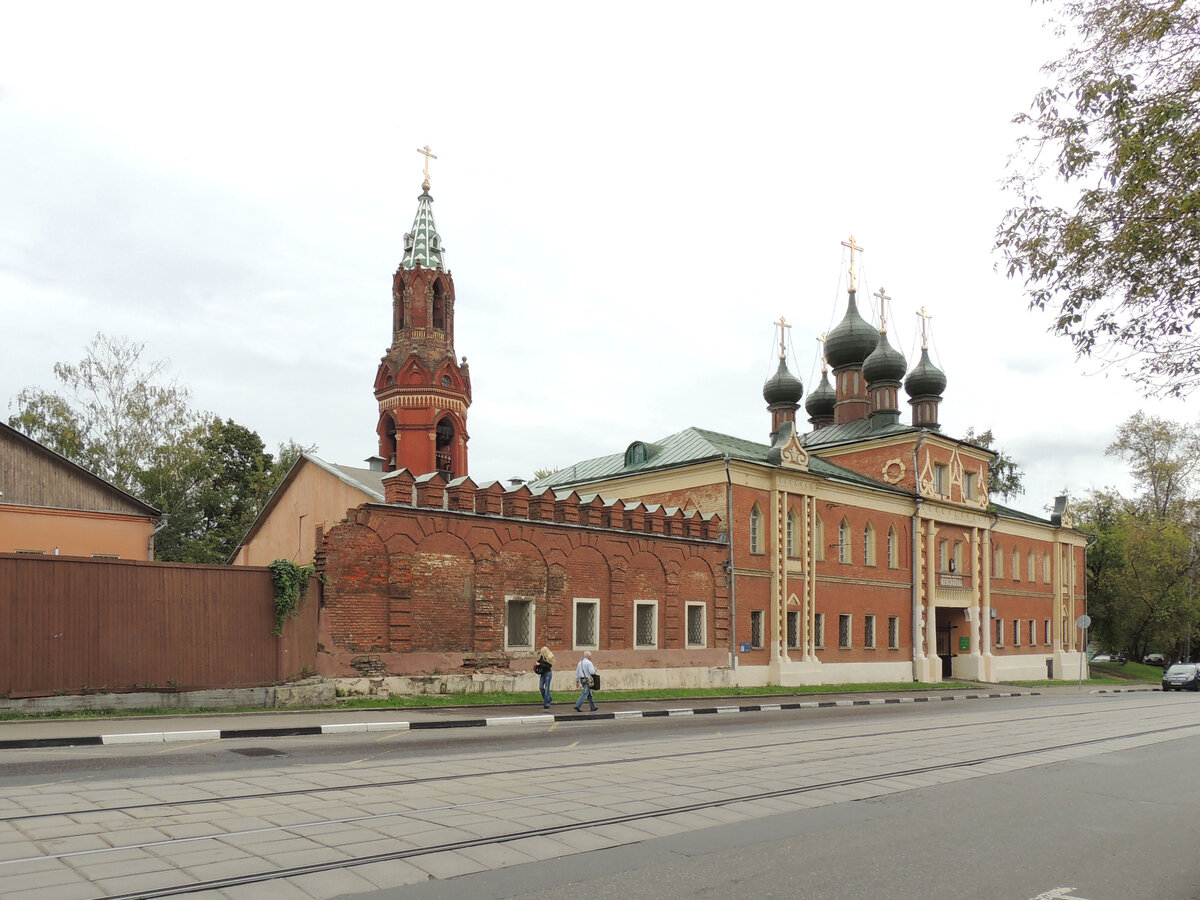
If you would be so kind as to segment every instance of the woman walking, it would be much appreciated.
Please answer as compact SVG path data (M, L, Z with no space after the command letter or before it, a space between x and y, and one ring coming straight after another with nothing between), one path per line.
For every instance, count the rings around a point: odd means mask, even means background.
M552 701L550 690L554 656L547 646L542 647L534 667L534 672L539 675L539 688L542 697L544 709L549 709Z

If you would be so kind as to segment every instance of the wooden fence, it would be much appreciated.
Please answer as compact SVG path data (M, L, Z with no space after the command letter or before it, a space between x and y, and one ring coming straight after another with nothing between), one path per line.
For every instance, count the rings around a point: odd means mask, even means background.
M0 554L0 696L15 698L108 691L216 689L259 686L293 679L315 668L317 633L317 583L312 578L298 617L286 623L281 637L274 636L274 589L268 568L174 564L123 560Z

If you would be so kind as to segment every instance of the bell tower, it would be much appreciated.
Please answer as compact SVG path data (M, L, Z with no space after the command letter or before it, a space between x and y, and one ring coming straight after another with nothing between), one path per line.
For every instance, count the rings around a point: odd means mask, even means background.
M452 275L445 266L442 244L433 219L428 162L436 157L427 146L416 151L426 156L423 184L411 233L406 234L403 258L393 278L392 342L380 362L373 391L379 404L378 437L384 472L405 468L416 476L439 471L447 480L467 474L467 410L471 401L471 385L466 358L456 363L454 344L455 296Z

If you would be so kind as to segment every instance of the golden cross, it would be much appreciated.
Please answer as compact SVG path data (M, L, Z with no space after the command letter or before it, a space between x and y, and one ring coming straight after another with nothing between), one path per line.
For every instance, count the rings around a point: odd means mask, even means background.
M424 169L424 189L429 190L429 167L428 169L429 160L439 158L434 154L432 153L428 145L423 148L418 148L416 152L422 154L426 157Z
M780 329L780 358L783 359L786 357L785 346L785 329L790 329L792 326L786 323L786 318L782 315L780 319L773 324Z
M885 302L893 298L885 294L885 290L882 286L873 296L879 299L880 303L880 318L881 324L880 329L881 333L886 332L886 311Z
M923 305L917 315L922 318L921 329L922 327L922 349L924 350L928 349L927 332L927 327L928 320L932 318L931 314L927 313L926 309Z
M848 241L841 241L842 246L850 248L850 263L849 268L850 288L851 292L856 290L856 281L854 263L854 255L856 250L863 251L864 247L857 245L853 235L851 235Z

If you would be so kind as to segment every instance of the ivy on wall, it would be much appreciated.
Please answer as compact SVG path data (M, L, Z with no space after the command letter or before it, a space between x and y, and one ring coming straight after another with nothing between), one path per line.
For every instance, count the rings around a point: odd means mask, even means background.
M275 621L273 632L274 636L280 636L286 618L296 617L300 600L309 579L315 572L314 565L298 566L289 560L277 559L268 564L272 574L275 593Z

